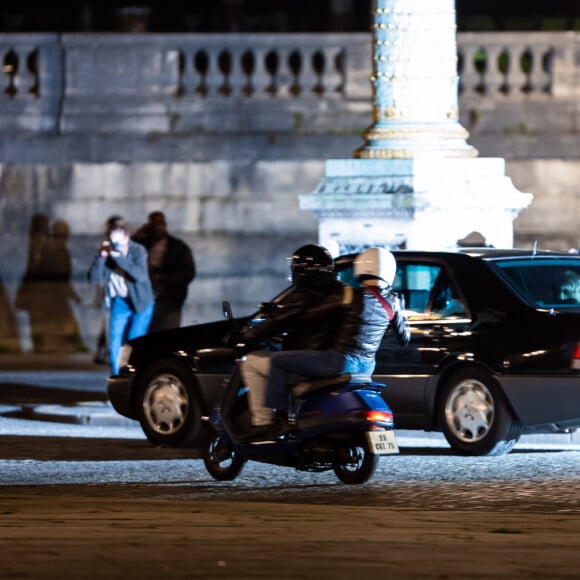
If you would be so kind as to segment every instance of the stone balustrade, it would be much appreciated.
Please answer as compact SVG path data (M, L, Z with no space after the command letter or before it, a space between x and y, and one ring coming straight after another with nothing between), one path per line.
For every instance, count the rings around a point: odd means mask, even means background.
M566 93L572 88L578 90L577 65L573 65L574 55L577 51L578 35L571 32L565 33L467 33L458 35L458 71L460 75L459 91L460 97L471 96L487 96L498 99L509 98L516 99L530 96L557 95L562 87Z
M349 113L371 103L370 69L371 37L366 34L134 34L83 35L79 34L0 34L0 54L3 64L3 74L0 78L0 128L4 131L25 131L54 133L123 131L141 133L153 132L228 131L236 129L265 131L296 129L296 116L314 110L322 115L323 122L312 130L349 130ZM580 45L574 32L558 33L467 33L458 35L459 102L473 102L479 99L510 101L580 96ZM291 110L295 123L289 124L285 116L276 113L280 110ZM324 121L324 113L335 112ZM363 114L370 120L367 108Z
M223 35L206 36L201 43L197 37L189 37L179 42L179 81L176 96L259 98L294 98L316 96L326 99L343 97L346 80L345 60L346 48L332 36L283 35L282 42L278 42L276 36L255 34L231 39Z
M0 39L0 57L2 61L2 74L0 78L0 130L7 131L55 132L58 128L60 114L59 107L62 97L62 81L64 70L62 58L63 50L57 34L1 34Z

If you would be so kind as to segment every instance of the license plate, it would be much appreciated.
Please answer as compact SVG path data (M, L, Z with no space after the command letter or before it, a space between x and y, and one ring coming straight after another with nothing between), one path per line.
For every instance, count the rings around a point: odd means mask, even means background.
M370 450L373 454L377 454L381 455L386 454L394 454L399 453L399 449L397 443L394 431L370 431L365 433L369 444Z

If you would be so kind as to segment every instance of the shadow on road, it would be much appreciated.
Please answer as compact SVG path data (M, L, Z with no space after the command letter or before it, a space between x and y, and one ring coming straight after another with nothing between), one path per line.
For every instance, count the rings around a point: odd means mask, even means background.
M157 447L150 444L147 440L93 438L61 437L28 436L4 435L0 437L0 459L21 460L60 461L127 461L150 460L191 459L198 457L193 449L181 449L166 447Z

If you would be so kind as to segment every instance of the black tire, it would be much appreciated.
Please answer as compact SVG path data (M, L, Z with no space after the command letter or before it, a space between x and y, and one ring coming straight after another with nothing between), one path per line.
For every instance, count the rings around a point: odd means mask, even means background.
M206 469L213 478L220 481L230 481L236 478L242 470L247 460L241 457L233 448L226 439L224 435L214 432L205 450L203 458Z
M522 430L521 424L510 408L500 387L490 374L482 369L473 367L463 369L452 375L445 383L440 394L437 414L437 418L444 434L451 447L460 454L475 456L495 456L509 453L520 437Z
M138 416L141 427L150 442L156 445L165 445L175 447L191 447L201 434L201 409L194 393L192 373L183 365L172 359L163 359L154 363L142 376L137 393L138 401Z
M361 438L342 450L344 457L345 458L333 464L333 470L339 480L346 484L361 484L367 482L374 473L378 465L379 455L371 453L368 443L362 436Z

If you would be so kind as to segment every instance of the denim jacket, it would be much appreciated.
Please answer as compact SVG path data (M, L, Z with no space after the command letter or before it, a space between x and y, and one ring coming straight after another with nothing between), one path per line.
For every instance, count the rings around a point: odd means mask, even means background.
M144 246L136 242L130 241L127 255L116 257L109 256L105 257L97 255L88 272L88 278L91 283L103 285L106 289L110 277L113 272L121 275L125 278L128 289L128 300L136 312L141 312L154 300L154 296L148 272L147 257L147 252ZM105 296L106 305L109 305L109 297Z

